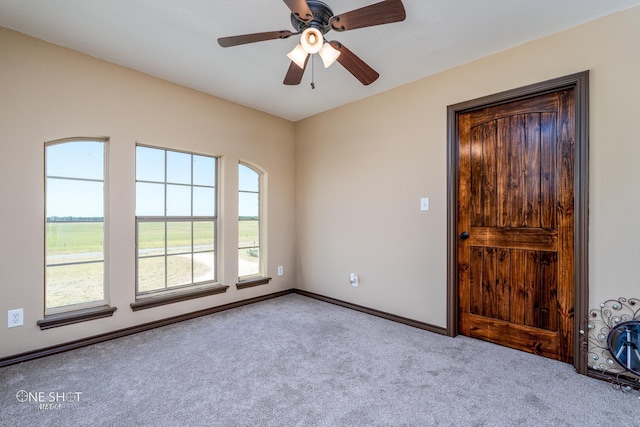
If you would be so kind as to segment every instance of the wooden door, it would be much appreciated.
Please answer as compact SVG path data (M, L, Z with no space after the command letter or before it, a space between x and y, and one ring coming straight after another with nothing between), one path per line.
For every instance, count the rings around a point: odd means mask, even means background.
M573 88L461 114L458 118L458 276L459 330L462 334L567 362L572 362L574 343L574 182L575 111Z

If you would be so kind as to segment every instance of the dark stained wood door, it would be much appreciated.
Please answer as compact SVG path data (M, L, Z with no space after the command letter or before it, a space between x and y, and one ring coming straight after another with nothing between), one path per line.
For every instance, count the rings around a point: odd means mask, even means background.
M458 274L459 330L462 334L563 361L572 363L574 343L574 170L575 112L573 88L461 114L458 118Z

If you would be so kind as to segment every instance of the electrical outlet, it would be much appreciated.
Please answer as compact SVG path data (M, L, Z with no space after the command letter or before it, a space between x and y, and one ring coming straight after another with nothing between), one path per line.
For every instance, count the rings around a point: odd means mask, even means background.
M283 266L278 266L277 269L277 275L279 276L283 276L284 272L284 270Z
M350 275L350 282L353 287L358 287L359 285L359 278L356 274L352 273Z
M8 310L8 322L7 327L9 328L21 326L24 324L24 313L23 309L16 309L12 310Z

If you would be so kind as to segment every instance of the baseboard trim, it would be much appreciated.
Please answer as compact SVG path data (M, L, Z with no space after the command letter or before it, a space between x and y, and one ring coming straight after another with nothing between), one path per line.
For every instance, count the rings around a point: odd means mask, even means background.
M443 335L447 335L447 329L445 328L418 321L362 306L311 292L298 289L293 289L293 292L305 296L340 306L358 311L375 316L417 328L425 330Z
M247 299L223 305L209 308L147 323L68 342L11 356L0 358L0 368L11 365L80 348L91 345L123 337L137 333L211 314L283 296L295 292L292 289L287 290Z
M205 309L122 329L35 350L0 358L0 368L72 350L134 334L184 321L264 301L294 293L304 296L361 312L403 324L447 336L447 329L355 304L299 289L290 289Z

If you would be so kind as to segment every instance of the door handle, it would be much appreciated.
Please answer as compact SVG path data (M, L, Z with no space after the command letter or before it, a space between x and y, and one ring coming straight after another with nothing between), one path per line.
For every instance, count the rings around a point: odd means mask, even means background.
M470 236L468 232L467 231L463 231L459 236L460 240L467 240Z

